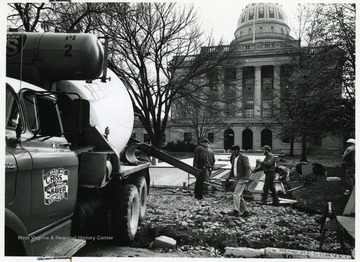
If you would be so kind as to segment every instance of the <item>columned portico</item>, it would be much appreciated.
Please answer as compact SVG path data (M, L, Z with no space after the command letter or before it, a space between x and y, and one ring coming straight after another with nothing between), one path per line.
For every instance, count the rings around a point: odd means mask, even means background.
M281 108L281 93L283 89L289 87L289 78L293 70L291 66L292 60L287 51L298 46L298 41L289 35L290 28L287 24L285 13L281 6L275 3L250 3L241 12L235 32L235 38L230 45L236 49L228 64L226 63L213 69L215 78L208 76L198 78L201 84L208 80L208 88L215 87L213 91L218 92L219 98L212 103L218 103L224 109L220 116L224 116L222 120L209 118L211 124L206 123L209 129L207 137L214 138L212 148L222 148L227 150L234 144L239 144L244 150L258 150L265 144L270 145L274 150L288 152L290 145L288 140L277 135L277 117ZM171 134L165 138L172 136L170 141L186 141L190 132L197 132L185 122L184 126L173 124ZM296 153L301 149L301 144L297 142L293 145ZM176 104L171 111L175 112ZM204 50L212 50L205 46ZM202 96L201 92L197 95ZM222 131L218 132L219 127ZM221 98L225 99L223 103Z
M261 115L261 68L262 67L258 66L256 67L255 68L255 77L254 96L254 117L262 116Z

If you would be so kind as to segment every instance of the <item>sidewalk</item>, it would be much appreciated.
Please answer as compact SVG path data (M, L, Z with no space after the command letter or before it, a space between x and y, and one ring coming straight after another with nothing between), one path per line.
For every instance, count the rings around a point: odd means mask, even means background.
M184 183L186 187L195 183L195 177L179 169L174 167L166 162L161 162L155 165L151 165L150 168L151 187L183 187ZM215 166L219 166L223 170L231 170L230 158L230 154L222 154L220 155L215 155ZM262 155L249 155L249 160L251 167L255 167L257 158L262 160L265 157ZM193 161L193 157L180 160L188 165L192 165Z

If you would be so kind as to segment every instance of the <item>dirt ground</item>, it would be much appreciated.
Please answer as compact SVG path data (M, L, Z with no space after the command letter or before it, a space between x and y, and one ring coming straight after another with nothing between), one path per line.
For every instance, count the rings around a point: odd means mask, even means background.
M195 200L192 190L181 189L151 188L149 196L146 219L141 224L135 239L129 246L114 253L118 248L112 243L99 241L90 243L83 250L78 253L79 256L102 256L107 249L107 256L174 257L223 257L226 247L243 247L256 248L273 247L314 251L319 251L321 218L326 209L328 202L332 202L337 215L341 215L349 197L343 194L346 188L341 162L338 158L324 157L309 157L309 163L318 163L322 165L329 176L341 177L341 181L335 182L329 182L324 175L315 175L305 178L295 170L299 163L296 158L282 157L279 162L291 169L289 187L294 188L307 182L306 186L292 192L291 198L297 200L296 204L277 207L269 205L264 207L253 201L246 202L252 216L245 218L235 218L226 214L232 207L232 193L217 192L211 193L202 201ZM352 239L345 234L343 247L336 231L329 231L325 237L322 251L349 255L354 247ZM150 249L149 247L154 238L163 235L177 240L177 247L171 250L159 249Z

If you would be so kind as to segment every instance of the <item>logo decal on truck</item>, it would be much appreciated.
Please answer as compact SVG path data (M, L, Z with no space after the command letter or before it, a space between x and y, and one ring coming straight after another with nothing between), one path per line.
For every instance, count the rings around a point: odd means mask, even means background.
M44 201L45 205L49 205L53 203L54 202L59 202L63 199L68 199L68 176L70 172L70 171L63 168L55 168L44 174L43 170L43 174L44 197Z
M12 35L7 35L7 46L6 53L7 57L13 57L19 54L23 48L26 42L27 38L27 36L22 34L10 34Z

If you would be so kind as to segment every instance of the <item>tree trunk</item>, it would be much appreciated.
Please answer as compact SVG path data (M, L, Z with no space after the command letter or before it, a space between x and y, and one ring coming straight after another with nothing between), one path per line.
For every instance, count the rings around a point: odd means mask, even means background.
M294 156L294 139L293 136L290 140L290 150L289 154L290 156Z
M155 135L151 140L152 146L156 147L156 148L160 149L162 145L162 139Z
M301 160L299 161L306 162L307 162L307 145L306 147L307 138L306 134L303 134L302 137L302 149Z

